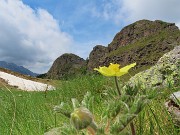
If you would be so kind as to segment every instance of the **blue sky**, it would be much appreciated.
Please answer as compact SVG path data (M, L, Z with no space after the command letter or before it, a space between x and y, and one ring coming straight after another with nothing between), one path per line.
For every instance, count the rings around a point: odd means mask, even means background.
M48 71L55 59L64 53L74 53L85 59L88 57L90 52L94 46L100 44L106 46L112 41L116 33L129 24L142 19L157 20L162 20L168 22L173 22L180 27L180 0L0 0L0 52L0 60L2 61L12 62L16 64L21 65L37 73L43 73Z
M34 9L41 8L46 9L49 13L53 15L53 16L58 22L62 31L64 31L68 33L74 38L77 43L80 43L79 45L83 45L81 43L90 43L95 41L105 45L111 42L115 34L120 31L120 29L124 26L123 21L119 20L119 23L115 23L113 20L104 18L101 12L104 12L106 4L112 3L111 2L111 0L74 0L23 0L24 3L30 6ZM85 56L81 56L84 57L88 57L87 55ZM97 10L95 11L93 13L93 10Z

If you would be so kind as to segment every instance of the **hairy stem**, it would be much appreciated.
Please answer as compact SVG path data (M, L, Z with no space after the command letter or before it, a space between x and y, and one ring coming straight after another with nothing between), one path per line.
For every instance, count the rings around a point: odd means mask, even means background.
M118 81L116 76L115 75L115 80L116 86L119 96L121 96L121 92L119 86L118 85Z
M135 128L133 122L130 123L130 124L132 135L136 135L135 130Z
M121 96L121 92L119 86L118 85L118 81L116 75L115 77L115 81L117 89L119 96ZM130 124L132 135L136 135L135 130L135 128L133 122L130 122Z

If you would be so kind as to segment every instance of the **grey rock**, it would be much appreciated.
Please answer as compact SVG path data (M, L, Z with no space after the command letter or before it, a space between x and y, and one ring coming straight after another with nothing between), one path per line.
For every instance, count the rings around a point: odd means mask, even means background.
M172 94L171 94L170 98L165 104L165 106L170 114L171 114L173 121L176 126L180 127L180 103L179 105L180 97L180 91L176 92Z
M175 91L172 95L171 93L170 99L174 101L175 102L177 102L177 99L180 100L180 91L176 92Z
M180 80L179 81L180 69L180 46L177 46L171 51L163 55L164 56L160 58L156 65L147 70L144 71L137 74L131 78L130 79L127 84L132 86L140 84L143 88L154 88L160 86L167 86L169 83L174 85L178 85Z

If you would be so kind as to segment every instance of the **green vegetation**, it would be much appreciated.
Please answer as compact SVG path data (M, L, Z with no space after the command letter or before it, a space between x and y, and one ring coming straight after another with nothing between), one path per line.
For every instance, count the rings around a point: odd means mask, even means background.
M107 105L113 98L117 94L114 89L116 89L114 82L114 78L107 78L102 76L94 75L89 76L83 76L75 78L71 80L61 81L56 81L57 86L57 90L53 91L43 92L33 92L19 91L15 89L9 89L1 86L0 93L0 134L5 135L11 134L16 135L41 135L53 128L58 127L63 127L63 129L66 129L66 134L71 135L77 134L77 131L71 126L69 119L60 114L53 111L54 105L60 105L61 102L64 102L71 106L71 98L75 98L79 101L82 101L84 96L88 91L92 94L93 98L89 102L89 109L94 116L95 121L98 125L102 125L106 124L102 116L107 110ZM174 87L170 85L168 88L158 89L159 94L141 111L134 121L135 128L138 135L146 135L151 134L168 135L170 134L175 135L179 134L178 128L174 126L170 115L165 108L164 103L172 92L177 91L179 87ZM139 89L139 93L142 93L144 91L151 91L150 89L142 90L144 89ZM128 126L122 131L124 132L129 131L130 127ZM86 132L86 130L82 130L82 134ZM120 84L122 88L122 83L120 83Z

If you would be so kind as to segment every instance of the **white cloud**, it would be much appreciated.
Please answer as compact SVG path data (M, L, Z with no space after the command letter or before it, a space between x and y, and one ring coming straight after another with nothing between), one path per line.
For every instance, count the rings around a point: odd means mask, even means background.
M1 60L4 60L9 62L13 62L19 65L23 65L29 68L35 72L43 72L47 71L49 67L55 59L63 53L68 52L71 45L73 41L70 35L64 32L62 32L57 21L53 17L53 16L43 9L34 10L30 7L26 5L20 0L0 0L0 56Z
M114 0L114 3L111 3L116 7L118 6L120 8L115 8L117 9L111 15L115 22L118 23L122 23L122 22L126 24L129 23L142 19L157 20L161 20L169 22L173 22L177 24L176 25L180 27L180 15L179 17L180 9L180 0Z
M112 20L114 23L119 24L127 25L128 24L136 21L142 19L157 20L161 20L169 22L173 22L180 27L180 15L179 17L180 11L180 0L113 0L109 1L107 0L103 0L101 10L99 10L98 6L91 8L90 7L91 12L94 16L102 18L106 20Z
M105 20L110 20L115 21L115 19L117 15L116 13L120 12L121 8L120 9L121 5L122 5L120 0L110 0L112 1L107 0L103 0L103 1L98 4L99 5L91 4L93 5L88 5L88 7L86 7L86 11L88 9L93 17L96 17L101 18Z
M129 21L133 21L141 19L148 19L155 20L157 19L172 22L180 23L180 15L179 17L180 9L180 1L178 0L132 0L123 0L123 7L121 11L129 13L128 17L127 15L127 20Z

